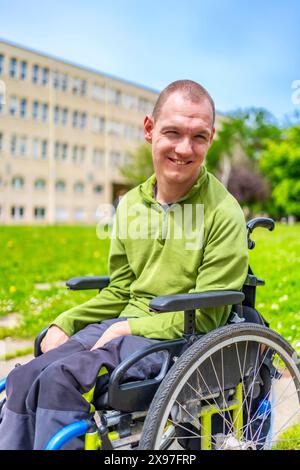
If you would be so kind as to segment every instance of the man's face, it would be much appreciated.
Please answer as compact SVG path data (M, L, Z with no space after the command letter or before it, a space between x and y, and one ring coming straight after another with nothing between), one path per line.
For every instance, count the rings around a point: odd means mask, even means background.
M180 183L185 184L191 183L191 186L199 175L201 166L204 160L212 141L215 130L212 126L213 114L210 102L204 97L202 101L195 103L193 102L183 94L179 92L175 92L168 97L155 121L152 116L146 116L144 122L144 133L146 141L152 145L153 162L156 175L160 175L163 181L176 184Z

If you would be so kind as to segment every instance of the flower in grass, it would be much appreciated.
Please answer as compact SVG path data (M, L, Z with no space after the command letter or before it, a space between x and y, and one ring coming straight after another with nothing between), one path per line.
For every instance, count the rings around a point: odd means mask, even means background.
M16 290L16 286L13 285L9 287L9 292L11 293L15 293L17 289Z

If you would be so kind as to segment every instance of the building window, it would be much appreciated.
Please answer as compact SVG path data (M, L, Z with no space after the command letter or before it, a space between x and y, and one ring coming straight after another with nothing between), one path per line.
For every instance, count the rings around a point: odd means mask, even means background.
M119 90L113 89L108 89L108 101L113 104L118 105L120 105L121 101L121 93Z
M61 89L66 92L68 88L68 76L66 73L62 78Z
M11 217L15 220L23 219L24 215L24 207L22 206L12 206L11 209Z
M80 128L83 129L86 127L86 117L87 119L86 113L82 113L80 119Z
M103 186L99 184L98 184L94 186L94 192L100 194L103 190Z
M121 103L122 101L122 106L126 108L127 109L137 109L138 105L138 102L137 97L134 96L129 94L124 94L123 92Z
M123 132L123 124L117 121L113 120L107 122L107 130L108 134L117 136L121 136Z
M32 104L32 117L34 120L38 120L39 106L39 105L38 101L34 101Z
M16 116L17 112L17 98L13 96L10 97L9 112L11 116Z
M63 221L67 219L68 218L68 214L65 208L61 207L56 207L55 213L55 217L57 221Z
M9 72L9 76L12 78L16 78L17 76L17 60L15 58L11 58L10 61Z
M75 220L79 221L83 221L85 218L85 214L84 209L80 208L75 208L74 214L75 218Z
M44 207L35 207L34 210L34 218L37 219L44 219L45 217L45 213L46 211Z
M20 117L25 118L27 113L27 100L24 98L22 98L20 102Z
M35 180L34 187L37 190L44 190L46 186L46 182L45 180L40 178L40 179Z
M26 156L27 154L27 137L23 136L20 139L20 155L22 156Z
M85 159L85 147L79 147L79 162L82 163Z
M47 159L47 151L48 145L47 140L43 140L41 144L42 144L42 150L41 157L43 160Z
M66 143L65 142L62 146L62 160L65 160L63 161L67 160L68 154L68 144Z
M4 110L5 100L5 94L0 91L0 114L2 114Z
M81 182L76 182L74 185L74 191L77 193L83 193L84 191L84 184Z
M61 146L60 142L56 141L54 147L54 158L57 160L59 160L60 156L60 150Z
M34 83L38 83L39 77L39 67L36 63L34 66L33 64L32 73L32 82Z
M144 113L148 113L151 114L153 110L153 106L154 106L151 102L144 98L141 98L141 96L138 100L138 110Z
M57 124L58 124L60 115L60 110L59 106L55 106L54 109L54 123Z
M72 159L74 163L81 163L84 161L85 157L85 147L80 147L76 145L76 146L73 147L73 150Z
M23 61L21 63L20 78L21 80L25 80L27 75L27 62Z
M80 92L81 96L85 96L86 94L87 88L87 84L86 80L81 80L80 88Z
M54 71L53 74L53 86L55 89L59 89L60 85L60 76L58 71Z
M15 189L20 189L24 187L24 179L21 177L14 177L12 180L12 187Z
M131 124L128 124L124 126L124 137L127 139L132 140L136 140L138 136L138 130L135 126Z
M94 149L93 154L93 163L97 166L104 166L104 151L99 149Z
M39 154L40 150L40 145L39 138L38 140L37 138L33 140L33 157L35 160L39 158L40 152Z
M74 146L73 148L73 152L72 157L73 162L78 162L78 146Z
M105 87L100 85L94 84L92 90L92 97L99 101L105 101Z
M74 111L73 114L72 124L73 128L77 128L78 126L78 112L76 111Z
M110 161L112 166L116 166L120 165L121 161L121 156L120 152L118 152L114 151L110 153L111 157Z
M4 58L3 54L0 54L0 74L1 76L4 72Z
M93 119L93 130L96 132L103 133L105 130L105 118L101 116L102 117L94 116Z
M73 81L72 92L74 95L78 95L80 90L80 79L76 78L74 78Z
M43 103L42 108L42 122L47 122L48 118L48 105L47 103Z
M44 86L48 84L49 80L49 69L47 68L43 68L42 71L42 85L44 85Z
M68 113L68 109L66 108L65 107L62 111L62 125L65 127L67 125Z
M66 187L66 185L64 181L63 180L60 180L56 181L55 187L56 191L60 192L64 192Z
M16 155L17 151L17 139L16 135L12 135L11 138L11 140L10 151L12 155Z

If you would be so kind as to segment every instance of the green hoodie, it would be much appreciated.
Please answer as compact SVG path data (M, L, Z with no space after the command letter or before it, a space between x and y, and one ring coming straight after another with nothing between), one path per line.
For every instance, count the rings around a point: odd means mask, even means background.
M156 313L149 310L149 303L155 296L218 290L240 290L247 274L248 260L246 228L243 213L238 203L215 177L202 167L201 174L189 192L175 204L167 206L161 205L154 199L155 175L151 176L147 181L127 193L118 206L110 248L109 261L110 284L92 299L59 315L53 323L71 335L92 323L119 317L130 317L128 321L133 335L162 339L173 339L183 335L183 312ZM199 333L204 333L226 324L230 311L230 307L196 310L196 326ZM201 206L204 210L204 220L197 216L196 208L201 212ZM185 219L187 229L182 231ZM193 232L189 231L192 225Z

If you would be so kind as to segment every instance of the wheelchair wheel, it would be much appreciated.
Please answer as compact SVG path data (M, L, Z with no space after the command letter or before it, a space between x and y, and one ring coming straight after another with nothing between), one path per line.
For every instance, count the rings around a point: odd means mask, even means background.
M232 450L294 449L300 442L300 361L292 347L280 335L266 327L249 323L224 326L208 334L192 344L176 362L162 382L151 404L143 428L139 449L152 449Z

